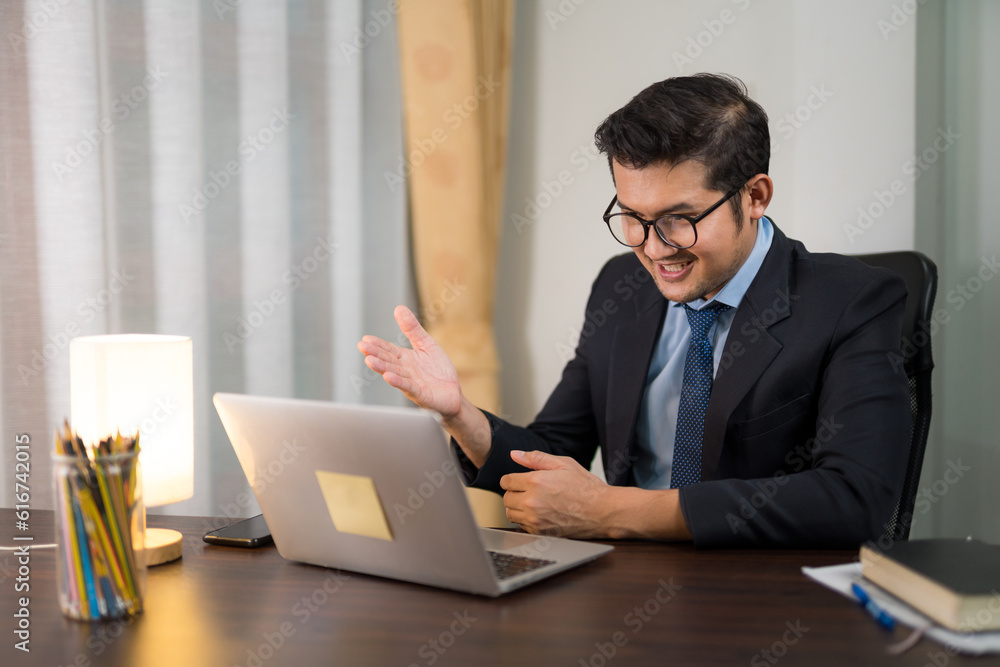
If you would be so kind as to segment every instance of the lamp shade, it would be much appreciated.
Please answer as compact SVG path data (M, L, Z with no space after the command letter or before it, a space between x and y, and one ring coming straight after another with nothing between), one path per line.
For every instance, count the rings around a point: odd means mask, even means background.
M139 431L144 500L147 507L177 502L193 496L193 343L189 337L139 334L76 337L70 344L71 425L85 443L95 442L120 430L123 435Z

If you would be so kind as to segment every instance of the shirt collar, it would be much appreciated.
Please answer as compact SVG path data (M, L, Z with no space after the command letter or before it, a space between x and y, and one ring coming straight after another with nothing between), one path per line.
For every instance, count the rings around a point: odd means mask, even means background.
M762 216L758 221L756 238L754 246L750 254L736 274L728 282L713 298L708 300L696 299L688 304L692 309L699 310L716 301L737 308L757 274L770 247L773 237L773 226L768 218Z

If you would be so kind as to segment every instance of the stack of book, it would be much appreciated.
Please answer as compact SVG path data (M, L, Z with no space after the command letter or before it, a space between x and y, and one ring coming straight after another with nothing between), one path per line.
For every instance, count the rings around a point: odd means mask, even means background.
M972 539L926 539L895 543L883 550L871 545L862 547L860 553L863 576L945 627L960 632L977 632L1000 629L1000 547Z

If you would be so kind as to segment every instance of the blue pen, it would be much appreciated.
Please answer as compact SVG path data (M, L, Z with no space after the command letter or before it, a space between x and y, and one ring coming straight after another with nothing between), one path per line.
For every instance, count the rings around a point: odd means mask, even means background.
M884 628L889 631L893 631L895 624L894 618L874 602L863 588L859 584L853 583L852 589L860 604L868 613L873 618Z

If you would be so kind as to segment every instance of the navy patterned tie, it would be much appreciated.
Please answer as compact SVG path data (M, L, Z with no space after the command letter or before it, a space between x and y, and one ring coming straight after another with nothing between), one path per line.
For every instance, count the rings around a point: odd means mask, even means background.
M708 334L720 314L730 309L728 305L716 302L700 310L695 310L684 304L691 332L690 346L686 357L676 430L674 456L670 488L678 488L699 482L701 477L702 446L706 412L713 383L713 353Z

